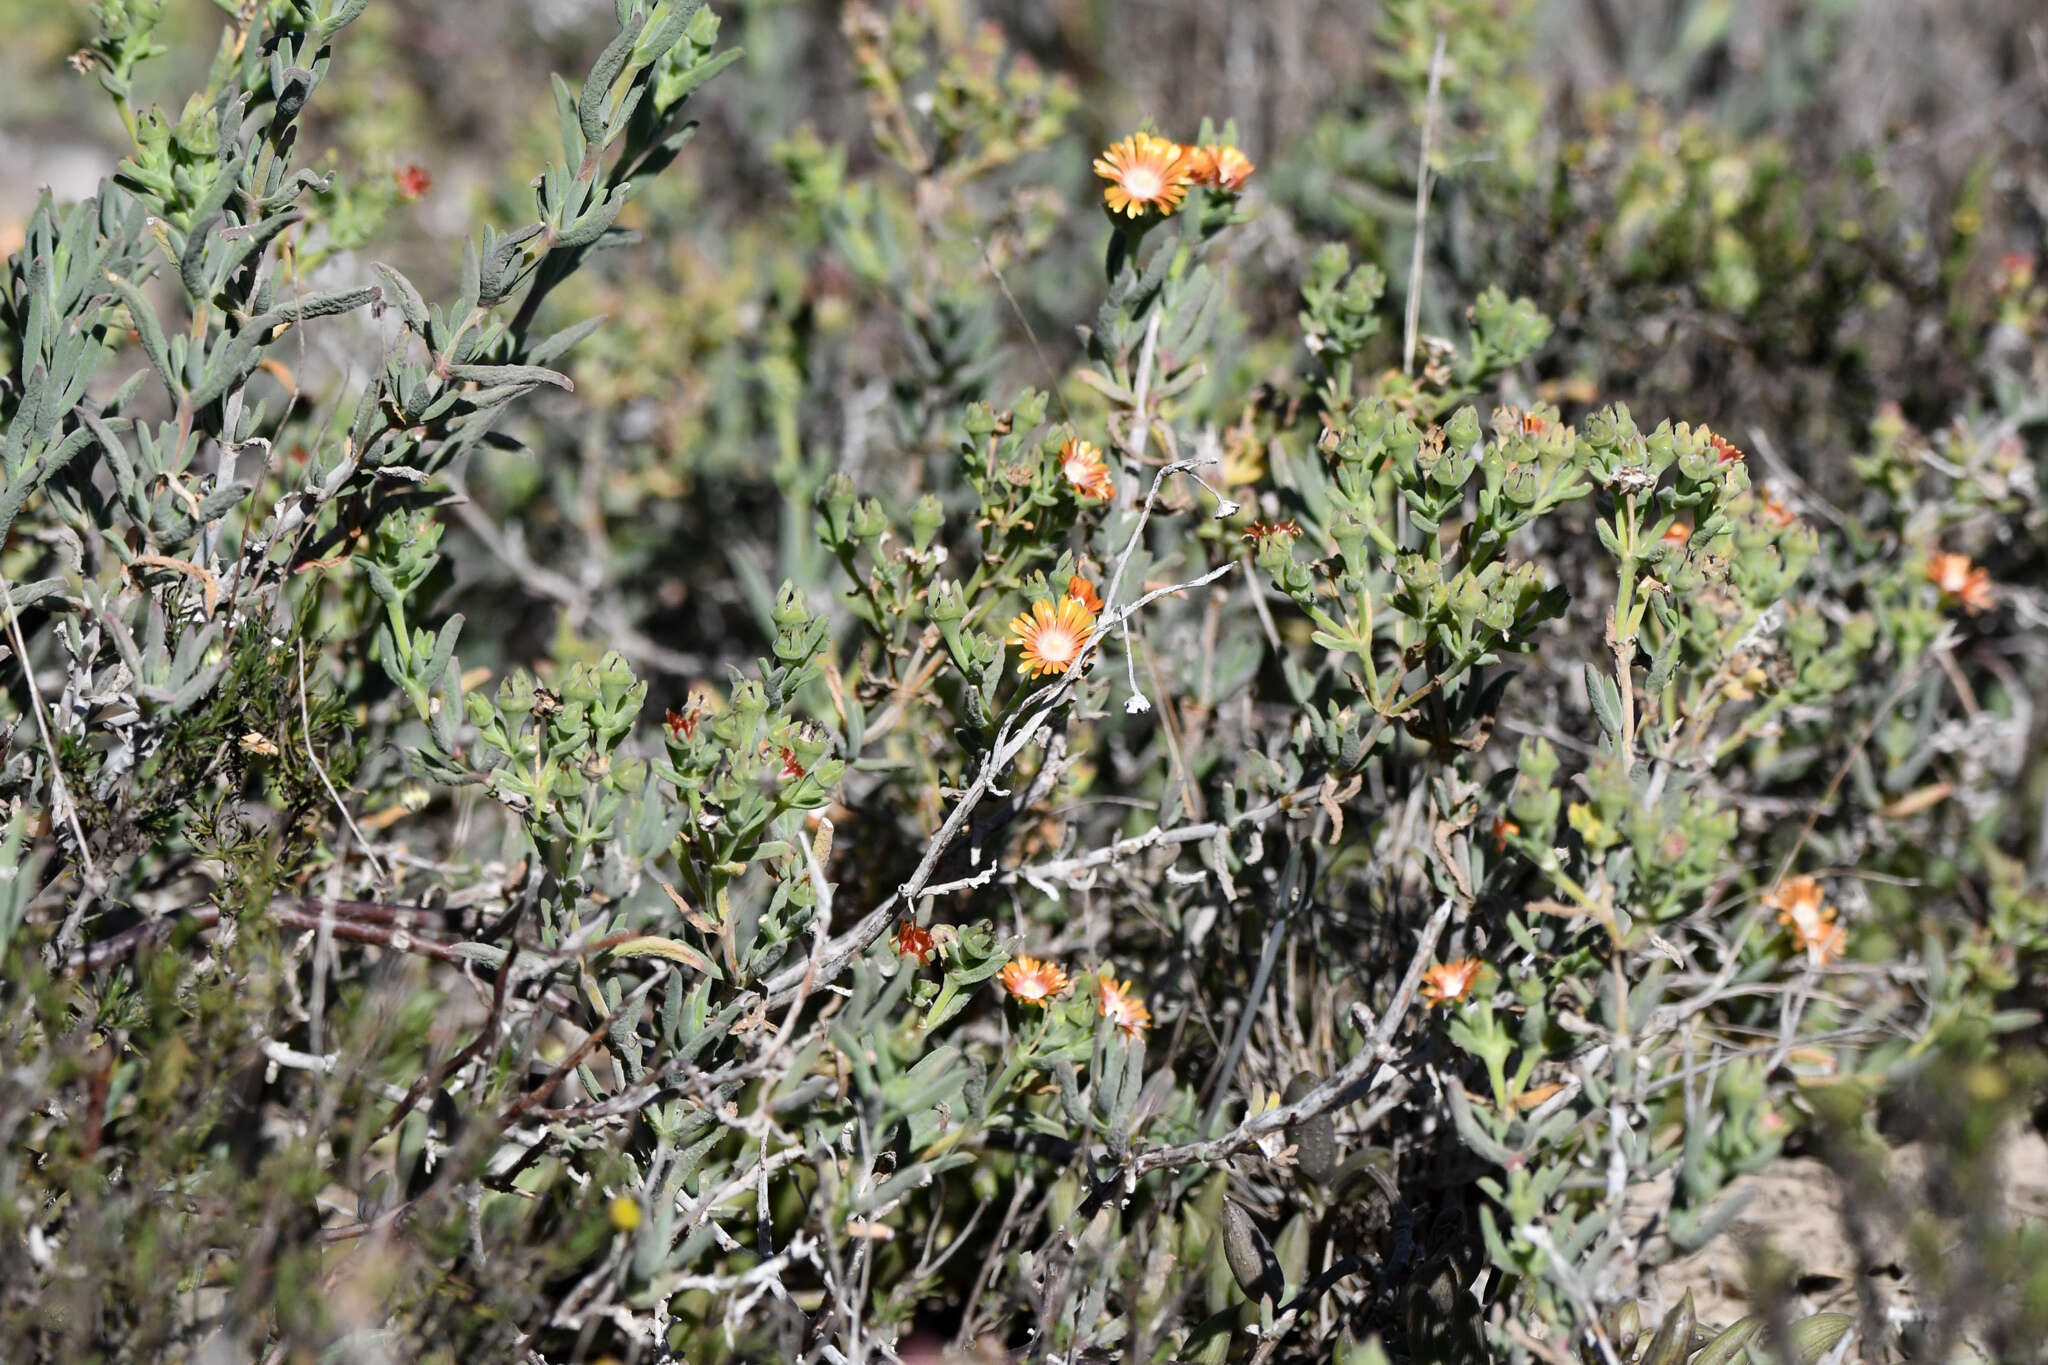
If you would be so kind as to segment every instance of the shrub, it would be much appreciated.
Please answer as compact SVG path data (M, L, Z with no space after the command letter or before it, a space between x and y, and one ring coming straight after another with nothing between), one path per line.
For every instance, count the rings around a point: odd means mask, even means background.
M691 158L695 93L741 56L698 2L628 3L579 86L554 79L544 161L514 230L479 229L444 294L358 252L433 176L406 163L374 178L303 146L368 0L269 0L240 8L177 119L132 104L162 7L104 0L79 65L111 96L133 147L93 200L38 204L0 287L0 556L12 667L5 705L0 1313L32 1358L892 1359L946 1340L1063 1359L1724 1359L1895 1347L1874 1296L1859 1317L1796 1311L1788 1267L1758 1254L1751 1318L1709 1326L1635 1298L1647 1269L1726 1233L1732 1180L1791 1150L1829 1150L1870 1205L1904 1104L1959 1195L1903 1210L1926 1301L1910 1349L2040 1340L2039 1272L2040 1248L1996 1206L1992 1154L2040 1082L2025 1054L2048 902L2035 830L2039 624L2044 299L2021 257L1942 324L1971 343L1932 436L1876 405L1840 478L1803 478L1714 413L1640 421L1622 399L1651 337L1625 324L1643 289L1681 287L1776 351L1775 321L1840 297L1847 258L1813 244L1779 148L1618 104L1636 142L1538 144L1531 94L1488 24L1462 30L1449 87L1433 12L1395 5L1381 32L1384 77L1410 96L1423 167L1507 145L1518 160L1459 189L1503 208L1547 192L1568 260L1504 235L1473 282L1432 243L1426 185L1397 245L1376 228L1255 261L1270 176L1327 225L1346 201L1295 166L1255 167L1232 125L1132 130L1080 157L1072 83L935 9L847 7L838 33L868 127L793 127L770 151L787 198L726 222L663 173ZM1935 1247L1966 1228L1980 1276L1943 1275ZM1086 317L1070 347L1036 325Z

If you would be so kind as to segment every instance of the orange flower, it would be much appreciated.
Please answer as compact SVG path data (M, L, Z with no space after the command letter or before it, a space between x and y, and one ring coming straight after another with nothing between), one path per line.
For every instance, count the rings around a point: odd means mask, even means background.
M805 776L805 770L798 761L792 749L786 746L776 746L781 765L778 771L778 779L784 781L793 781Z
M1693 530L1690 524L1680 521L1672 524L1663 534L1660 538L1664 543L1682 547L1688 543Z
M1724 465L1742 462L1744 458L1743 452L1719 434L1708 432L1709 445L1716 453L1718 464Z
M936 948L934 937L931 932L907 920L900 924L893 940L893 946L900 956L915 959L920 965L928 963Z
M1132 983L1128 981L1119 983L1112 977L1105 975L1098 978L1096 986L1097 1004L1101 1015L1129 1037L1138 1037L1151 1026L1151 1018L1148 1008L1132 992Z
M1106 501L1114 497L1114 486L1101 451L1090 442L1069 438L1060 451L1061 471L1082 500Z
M1066 590L1066 597L1080 603L1091 615L1100 613L1104 605L1095 588L1085 577L1076 575L1070 577Z
M1020 674L1035 676L1065 672L1072 666L1095 623L1094 613L1081 601L1071 596L1061 599L1057 605L1043 601L1035 602L1029 613L1021 614L1011 622L1009 643L1019 646L1024 653L1019 668Z
M1475 958L1466 958L1452 962L1433 965L1425 972L1421 993L1426 1003L1431 1006L1454 1003L1464 998L1475 983L1482 964Z
M1054 997L1065 991L1069 985L1069 979L1064 971L1057 965L1023 955L1006 964L999 974L1000 981L1009 994L1023 1004L1043 1007Z
M1183 147L1150 133L1138 132L1107 148L1092 164L1096 174L1110 183L1103 189L1104 202L1112 212L1135 218L1155 208L1164 216L1173 213L1182 202L1193 176Z
M1224 145L1214 150L1217 187L1230 192L1238 192L1257 168L1247 156L1234 146Z
M1505 852L1510 839L1522 832L1519 825L1506 817L1500 817L1494 821L1491 831L1496 852Z
M1960 603L1973 616L1990 607L1993 601L1992 587L1986 570L1981 567L1973 567L1968 556L1959 553L1937 552L1930 557L1926 572L1929 579L1934 582L1944 598Z
M1786 507L1773 495L1767 493L1762 496L1761 514L1780 528L1786 528L1795 524L1797 520L1796 514Z
M431 188L431 177L424 168L416 164L410 164L396 172L394 176L400 198L407 202L417 201Z
M1182 148L1193 183L1235 193L1240 189L1257 167L1234 145L1224 144L1203 145Z
M1766 906L1779 912L1778 921L1789 930L1795 947L1806 953L1812 965L1818 967L1841 955L1846 945L1846 932L1835 922L1836 910L1825 904L1823 891L1817 880L1809 876L1798 876L1786 880L1773 887L1762 899Z
M1546 418L1537 413L1527 413L1522 417L1521 428L1524 434L1533 435L1540 435L1547 429L1549 424Z

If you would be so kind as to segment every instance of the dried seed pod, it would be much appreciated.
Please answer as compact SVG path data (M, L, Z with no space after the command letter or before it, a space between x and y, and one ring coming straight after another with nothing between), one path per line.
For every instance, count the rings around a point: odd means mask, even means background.
M1223 1204L1224 1247L1228 1264L1241 1290L1251 1299L1267 1298L1277 1304L1282 1288L1282 1279L1277 1258L1266 1238L1243 1208L1235 1202L1226 1198Z
M1639 1365L1681 1365L1690 1349L1695 1319L1695 1310L1689 1290L1678 1306L1671 1310L1644 1352Z
M1297 1163L1302 1173L1319 1186L1326 1186L1337 1169L1339 1162L1334 1117L1326 1111L1287 1128L1288 1139L1295 1146ZM1283 1095L1283 1103L1290 1105L1305 1097L1320 1083L1320 1079L1309 1072L1300 1072L1291 1079Z

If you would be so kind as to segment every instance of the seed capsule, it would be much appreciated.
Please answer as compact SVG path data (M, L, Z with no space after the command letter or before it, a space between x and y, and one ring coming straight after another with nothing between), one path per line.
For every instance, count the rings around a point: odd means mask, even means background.
M1339 1164L1334 1117L1326 1111L1287 1128L1288 1139L1296 1147L1296 1159L1301 1172L1317 1185L1327 1185ZM1292 1105L1310 1093L1320 1082L1312 1073L1302 1072L1292 1078L1283 1095L1283 1104Z
M1223 1206L1224 1247L1228 1264L1242 1291L1251 1299L1268 1298L1277 1304L1282 1288L1281 1276L1277 1259L1267 1239L1243 1208L1227 1198Z

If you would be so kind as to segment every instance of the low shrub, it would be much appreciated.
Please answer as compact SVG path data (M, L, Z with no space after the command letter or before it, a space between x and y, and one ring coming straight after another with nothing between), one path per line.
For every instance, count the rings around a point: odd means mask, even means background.
M260 0L230 15L203 85L174 118L133 102L163 7L103 0L78 65L108 93L133 145L94 199L38 205L0 283L0 521L7 624L0 875L0 1314L28 1359L911 1359L941 1346L1063 1359L1817 1360L1853 1334L1867 1358L1947 1359L1965 1341L2020 1359L2044 1336L2039 1241L1998 1206L1995 1154L2040 1090L2034 1008L2047 915L2041 791L2043 293L2019 255L1942 323L1958 337L1939 425L1875 401L1840 477L1803 477L1743 427L1632 415L1673 395L1627 302L1666 286L1755 329L1751 359L1783 355L1778 322L1847 297L1845 234L1816 245L1779 150L1625 107L1597 150L1564 138L1555 175L1487 172L1460 190L1505 206L1548 192L1569 260L1502 238L1483 257L1506 286L1428 270L1431 155L1540 154L1521 87L1451 88L1418 6L1387 20L1387 73L1411 88L1423 181L1402 244L1290 237L1233 125L1133 130L1078 158L1071 82L930 9L846 7L837 37L867 102L869 142L804 127L773 148L788 199L726 224L659 178L690 149L697 93L740 57L700 3L626 1L580 85L553 80L548 149L516 229L479 228L442 293L359 253L429 172L369 177L303 144L368 0ZM1916 1113L1940 1192L1891 1212L1924 1295L1902 1318L1866 1276L1857 1315L1799 1308L1795 1246L1755 1258L1752 1316L1722 1324L1637 1297L1648 1271L1731 1227L1730 1181L1794 1150L1832 1153L1858 1207L1876 1207L1900 1112ZM1070 347L1033 319L1087 318Z

